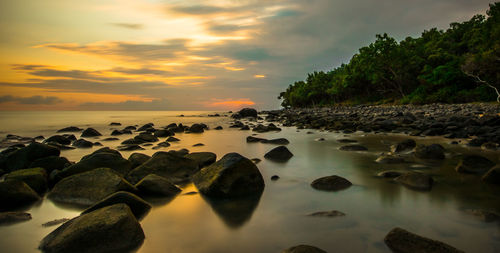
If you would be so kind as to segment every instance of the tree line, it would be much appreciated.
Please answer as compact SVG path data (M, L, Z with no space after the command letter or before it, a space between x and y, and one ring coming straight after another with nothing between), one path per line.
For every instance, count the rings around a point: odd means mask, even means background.
M447 103L455 103L481 101L499 101L500 77L500 1L489 5L486 15L476 15L469 20L461 23L452 23L446 31L435 29L426 30L417 38L408 37L400 42L386 34L376 36L376 40L369 45L360 49L349 62L327 72L317 71L308 74L304 81L296 81L279 95L283 107L307 107L326 106L338 104L380 104L385 103L420 104L440 102Z

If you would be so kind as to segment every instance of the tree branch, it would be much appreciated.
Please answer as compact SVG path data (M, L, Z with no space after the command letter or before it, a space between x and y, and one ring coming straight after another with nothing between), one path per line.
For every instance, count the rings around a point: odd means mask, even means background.
M478 76L472 74L466 71L463 71L466 75L472 78L477 82L481 84L483 84L495 90L495 91L497 95L497 102L500 103L500 93L498 89L494 86L483 80Z

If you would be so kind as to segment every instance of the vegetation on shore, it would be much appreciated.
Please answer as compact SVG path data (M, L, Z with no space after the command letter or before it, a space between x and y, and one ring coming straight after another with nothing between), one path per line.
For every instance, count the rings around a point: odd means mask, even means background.
M451 103L500 100L500 1L489 5L487 16L476 15L468 21L450 24L450 28L444 31L435 28L424 31L419 38L408 37L400 42L386 34L376 36L376 40L368 46L361 48L348 63L327 72L322 71L309 73L305 81L298 81L290 85L285 91L280 93L278 99L283 99L282 107L298 107L325 106L337 104L384 103L419 104L438 102Z

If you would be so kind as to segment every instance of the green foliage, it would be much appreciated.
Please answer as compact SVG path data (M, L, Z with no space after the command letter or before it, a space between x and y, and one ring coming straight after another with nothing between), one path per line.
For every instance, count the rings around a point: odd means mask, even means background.
M478 78L495 87L500 87L500 3L490 4L486 17L482 15L476 15L468 21L450 24L450 28L445 31L435 29L425 30L419 38L409 37L400 42L385 34L376 36L376 40L368 46L360 48L358 53L353 56L349 62L328 72L319 71L308 74L305 81L298 81L290 85L278 98L283 100L282 107L299 107L324 106L336 104L384 103L395 101L404 104L420 104L436 102L451 103L481 101L492 101L496 99L494 89L478 82Z

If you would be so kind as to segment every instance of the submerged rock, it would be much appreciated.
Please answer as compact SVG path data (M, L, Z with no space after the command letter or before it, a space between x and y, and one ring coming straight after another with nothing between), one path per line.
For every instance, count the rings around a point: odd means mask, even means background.
M25 182L31 188L39 194L44 194L48 187L48 177L45 169L41 168L31 168L29 169L17 170L6 175L5 180L16 180Z
M60 218L62 219L57 219L43 223L42 226L43 227L48 227L58 225L65 222L69 221L71 219L65 218Z
M111 206L116 204L123 203L129 207L136 218L139 219L143 218L151 209L151 205L139 197L131 193L122 191L112 194L109 196L88 208L81 213L84 214L91 212L107 206Z
M213 164L200 170L198 173L193 176L193 182L200 192L208 196L215 197L235 197L256 194L260 194L264 188L264 181L260 172L253 162L237 153L229 153Z
M43 143L57 143L63 145L67 145L71 144L71 139L68 138L60 135L54 135L44 140Z
M202 124L193 124L192 126L188 128L188 131L192 133L203 133L204 131L205 126Z
M136 188L126 181L118 174L114 170L107 168L99 168L87 172L74 175L63 179L56 184L48 196L51 200L62 203L72 204L86 206L92 205L103 199L109 195L119 191L136 191Z
M271 150L264 155L265 158L276 162L285 162L289 160L293 155L288 149L286 146L279 146Z
M272 181L276 181L280 179L281 178L277 175L273 175L271 178Z
M365 151L369 150L365 147L361 145L360 145L352 144L354 145L349 145L341 146L339 149L343 151Z
M16 180L9 180L0 182L0 211L6 211L21 207L26 206L35 202L39 200L40 198L38 194L24 182Z
M467 155L461 159L455 169L458 172L462 173L481 174L487 171L492 168L495 164L495 163L484 157L476 155Z
M216 160L216 154L211 152L194 152L183 156L186 158L191 159L197 162L199 168L202 168L214 163Z
M180 141L178 138L174 137L170 136L172 137L169 137L165 140L168 142L176 142Z
M357 140L347 139L338 139L337 142L344 143L355 143L359 142Z
M431 190L433 184L433 180L431 176L418 172L407 172L396 178L394 180L399 183L412 189L419 190Z
M248 136L246 139L246 142L249 143L253 143L260 142L264 140L267 140L265 139L252 136Z
M407 139L403 141L391 146L391 152L395 153L399 153L403 152L410 151L416 147L416 142L412 139Z
M440 160L445 158L445 153L444 155L445 148L438 144L432 144L430 145L419 145L416 147L414 155L418 158L423 159L433 159Z
M81 137L94 137L101 136L103 135L96 130L92 128L88 128L86 129L82 132Z
M375 160L377 163L386 164L394 164L405 163L405 159L403 157L395 155L389 155L385 154L380 156Z
M314 189L326 191L337 191L342 190L348 188L352 185L352 183L346 179L342 177L334 175L330 176L324 177L314 180L311 184L311 185Z
M127 252L140 246L145 238L144 233L139 223L129 208L126 204L118 204L102 208L75 218L63 224L44 238L38 248L44 252L51 252L55 253L62 252Z
M80 139L75 141L72 143L72 146L79 148L92 148L94 144L91 142L84 139Z
M281 253L327 253L327 252L319 248L313 246L307 245L298 245L281 251Z
M383 171L377 174L378 177L391 178L395 178L401 175L406 172L394 170L386 170L388 171Z
M284 145L288 145L290 143L287 139L283 138L278 138L276 139L267 140L265 139L260 142L262 143L269 144Z
M335 210L331 210L333 211L325 211L315 212L307 215L307 216L320 217L334 217L345 216L345 213Z
M79 132L84 130L78 127L72 126L71 126L69 127L68 127L60 129L57 131L58 133L63 132Z
M464 252L444 243L420 236L412 233L400 228L394 228L388 233L384 239L385 244L394 252L415 252L438 253L445 253L443 252L455 253Z
M6 225L21 222L31 220L32 218L31 214L23 212L0 212L0 225Z
M173 196L182 191L180 189L165 178L154 174L149 174L136 184L135 187L140 191L141 195L154 196L161 196L166 197Z

